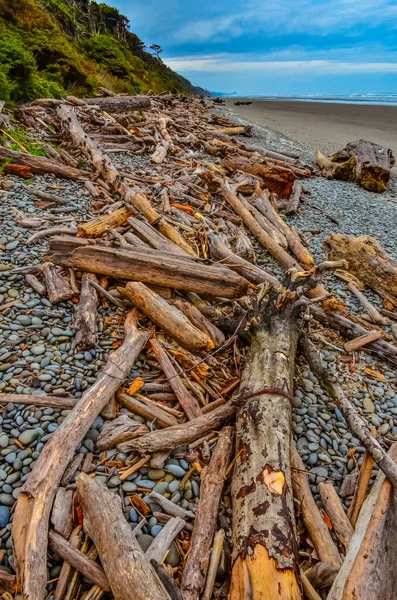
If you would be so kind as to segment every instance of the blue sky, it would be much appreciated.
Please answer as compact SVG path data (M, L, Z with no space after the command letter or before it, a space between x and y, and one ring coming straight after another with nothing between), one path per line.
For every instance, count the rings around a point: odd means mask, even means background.
M153 43L160 44L164 50L162 57L165 62L196 84L213 91L271 95L306 94L397 93L397 0L159 0L109 0L130 19L131 30L138 34L148 46Z

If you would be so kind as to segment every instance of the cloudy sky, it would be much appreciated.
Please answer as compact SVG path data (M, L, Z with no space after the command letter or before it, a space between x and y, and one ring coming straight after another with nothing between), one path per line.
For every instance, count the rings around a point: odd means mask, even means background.
M241 95L251 94L276 95L310 94L397 93L397 0L144 0L110 0L114 5L131 20L131 29L141 37L148 46L153 43L160 44L164 50L162 56L164 61L195 84L217 92L236 92Z

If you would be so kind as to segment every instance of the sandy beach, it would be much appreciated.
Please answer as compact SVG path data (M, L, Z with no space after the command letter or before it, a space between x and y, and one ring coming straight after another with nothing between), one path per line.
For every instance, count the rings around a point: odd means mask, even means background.
M347 143L356 139L363 138L391 148L397 157L397 106L345 104L280 100L276 101L256 100L249 106L234 106L238 98L226 99L227 108L239 117L250 120L279 132L288 137L302 142L312 149L330 153L340 149Z

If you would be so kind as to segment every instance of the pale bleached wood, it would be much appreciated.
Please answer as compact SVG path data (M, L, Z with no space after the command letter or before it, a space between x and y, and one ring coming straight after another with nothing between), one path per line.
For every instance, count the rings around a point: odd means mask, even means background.
M73 528L74 509L73 502L73 491L63 487L59 487L55 497L54 503L51 515L51 522L55 531L65 538L69 537Z
M174 517L168 521L158 535L153 540L151 544L145 553L145 557L148 561L155 560L156 562L161 563L166 553L174 539L175 539L181 530L185 527L186 523L181 517Z
M136 421L124 414L111 421L104 424L96 441L96 446L99 451L110 449L116 447L119 443L133 439L147 433L149 430L146 425Z
M84 519L84 528L93 541L97 550L113 594L117 600L170 600L151 565L146 559L132 531L123 514L118 496L113 493L102 483L89 477L85 474L81 474L77 479L77 488L79 500L83 509Z

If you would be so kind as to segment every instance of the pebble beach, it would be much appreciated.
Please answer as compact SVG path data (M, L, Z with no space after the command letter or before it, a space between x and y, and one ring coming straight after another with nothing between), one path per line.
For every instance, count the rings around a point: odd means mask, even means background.
M113 308L100 307L98 313L99 340L96 348L81 352L75 346L73 321L74 299L53 305L27 285L24 276L13 271L19 267L40 265L47 250L47 240L38 240L25 245L32 232L16 224L12 216L14 208L32 216L43 216L26 189L29 184L11 176L0 180L0 392L32 395L32 405L3 404L0 410L0 569L15 573L11 535L13 508L21 487L28 477L45 444L70 411L35 407L34 398L46 394L79 398L95 381L117 339L122 336L121 322ZM393 259L397 259L397 182L393 177L388 191L378 196L350 183L314 177L304 181L305 198L299 214L287 221L304 233L309 243L309 249L318 263L326 258L322 240L335 231L353 235L373 234ZM331 480L339 494L344 478L357 472L365 450L349 431L342 414L332 403L304 362L298 364L293 403L293 431L298 450L308 471L314 497L319 503L318 482ZM197 474L181 485L190 467L187 448L176 448L161 470L144 466L124 480L119 479L118 468L126 463L127 455L113 450L107 451L115 466L110 469L102 464L94 443L106 422L106 417L99 416L76 452L84 457L91 452L95 457L95 476L121 497L125 515L132 527L137 527L143 517L130 502L130 495L138 490L143 499L154 490L185 509L194 511L200 494L200 479ZM310 324L313 334L327 346L322 355L330 370L336 373L356 408L386 441L397 440L397 366L378 361L375 356L361 352L356 355L354 365L339 359L346 357L341 340L327 336L318 325ZM314 165L315 149L307 140L300 141L255 119L253 113L244 116L229 102L225 108L215 110L244 124L254 125L250 142L286 152L296 152L309 164ZM35 185L53 189L74 207L73 215L82 221L94 217L90 210L91 198L81 183L49 177L35 177ZM155 502L148 502L149 512L137 538L142 548L146 549L163 526L153 514L162 510ZM326 284L353 314L362 312L355 297L347 291L345 282L330 275ZM125 155L112 155L124 168L149 166L149 156L129 157ZM151 367L140 355L130 374L131 380L150 371ZM259 263L279 274L281 270L255 244ZM57 579L62 561L53 554L50 558L49 580ZM181 561L176 547L172 546L165 562L174 567ZM378 307L382 306L381 298L367 290L368 298ZM59 217L62 225L68 226L69 216L61 211ZM154 424L137 415L133 418L152 428ZM66 487L75 490L75 472ZM230 514L221 516L230 527ZM54 583L47 586L50 600ZM342 499L347 510L350 501L347 497ZM329 214L339 223L330 221Z

